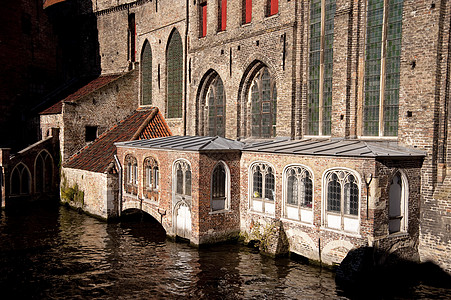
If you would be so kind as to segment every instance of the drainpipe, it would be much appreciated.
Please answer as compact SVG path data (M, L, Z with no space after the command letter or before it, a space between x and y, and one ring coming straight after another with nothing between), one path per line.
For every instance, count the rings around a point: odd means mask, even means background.
M186 136L187 130L186 119L187 121L187 77L188 69L187 71L188 63L188 31L189 25L188 27L189 21L189 2L190 1L186 0L186 17L185 24L186 22L185 31L185 52L184 71L185 69L184 76L184 99L183 104L184 102L183 115L183 135Z
M122 177L123 171L119 160L116 154L114 154L114 158L119 170L119 180L118 178L119 184L119 202L118 213L118 217L122 216L121 215L122 209Z

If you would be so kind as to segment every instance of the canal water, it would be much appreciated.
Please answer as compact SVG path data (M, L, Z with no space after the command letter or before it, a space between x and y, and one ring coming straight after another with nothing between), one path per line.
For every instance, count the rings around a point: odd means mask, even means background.
M27 209L2 211L0 221L0 299L7 299L347 299L351 298L368 299L450 299L451 295L449 290L418 284L396 291L377 287L362 294L348 294L336 286L333 272L292 259L284 258L275 260L261 255L253 249L238 245L219 245L202 249L195 249L186 244L166 240L164 230L151 217L123 220L119 223L108 224L66 208L50 206Z

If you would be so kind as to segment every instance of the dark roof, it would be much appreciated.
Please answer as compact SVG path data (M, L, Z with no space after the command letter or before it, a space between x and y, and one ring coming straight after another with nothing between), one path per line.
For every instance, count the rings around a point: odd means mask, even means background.
M169 136L172 134L165 120L157 108L152 108L148 109L139 109L135 111L125 119L100 136L94 141L72 157L63 167L92 171L95 172L106 172L109 166L113 161L116 150L114 143L136 139L145 135L151 137Z
M424 157L425 153L418 150L405 148L385 143L372 142L357 140L323 140L306 139L302 140L279 140L259 142L253 143L246 146L242 151L254 152L277 153L285 154L308 155L334 156L351 157L380 158L385 157L389 158L412 157Z
M79 99L94 92L112 82L119 78L121 75L116 74L114 75L107 75L98 77L85 85L79 89L62 100L56 103L50 107L40 113L41 114L58 114L62 112L62 102L74 102Z
M144 148L148 149L150 148L157 149L169 149L189 151L217 151L240 150L243 148L244 144L240 142L216 136L217 137L199 136L170 136L168 137L159 138L148 140L140 140L118 143L115 144L119 147Z

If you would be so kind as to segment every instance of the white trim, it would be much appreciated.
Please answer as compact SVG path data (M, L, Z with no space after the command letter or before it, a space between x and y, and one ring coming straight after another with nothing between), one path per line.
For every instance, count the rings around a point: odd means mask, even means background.
M276 178L277 178L276 174L276 169L271 163L264 161L253 161L250 165L248 169L248 194L249 198L248 205L248 210L253 212L256 213L260 213L266 216L275 216L275 210L274 208L274 213L268 213L260 212L253 210L252 211L253 193L253 174L252 170L255 165L258 164L263 164L268 166L272 169L274 177L274 195L276 195ZM263 181L264 177L262 175L262 192L265 188L265 186ZM275 209L276 203L276 197L274 197L273 203ZM266 200L262 198L262 203Z

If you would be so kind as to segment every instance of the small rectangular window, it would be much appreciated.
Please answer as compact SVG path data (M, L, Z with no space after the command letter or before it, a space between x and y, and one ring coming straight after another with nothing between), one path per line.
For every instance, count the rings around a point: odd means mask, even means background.
M278 13L278 0L267 0L266 3L266 17L274 15Z
M243 0L242 5L242 23L245 24L250 23L252 19L252 0Z
M207 2L205 1L199 3L199 21L200 32L199 30L200 37L205 37L207 33Z
M86 126L85 129L85 141L88 142L94 141L97 137L97 131L98 127L96 126Z
M222 31L226 30L227 18L227 0L219 0L218 3L218 31Z

